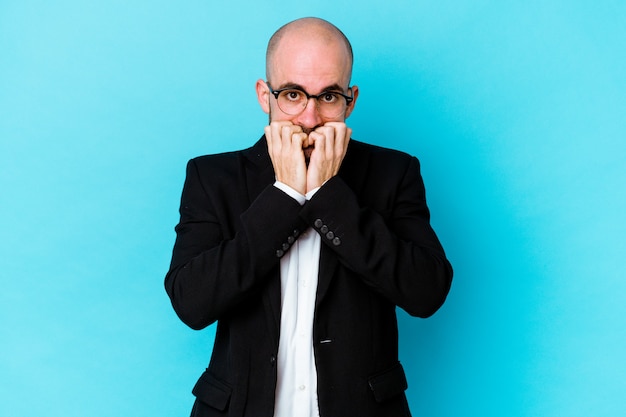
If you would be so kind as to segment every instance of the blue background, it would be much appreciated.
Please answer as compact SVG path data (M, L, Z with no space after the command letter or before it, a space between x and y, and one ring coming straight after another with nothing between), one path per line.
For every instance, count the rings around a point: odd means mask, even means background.
M345 2L323 0L296 5L290 1L153 1L0 0L0 416L185 416L194 400L189 391L209 359L214 328L194 333L175 317L162 285L169 263L186 160L194 156L250 146L261 135L266 119L255 99L254 82L264 76L264 49L270 34L284 22L313 14L336 23L352 41L356 57L353 81L362 91L350 123L356 139L404 150L421 158L433 223L456 270L449 301L429 320L412 319L400 312L401 356L409 377L408 395L414 416L626 416L626 282L624 273L626 222L626 3L622 1L438 1L402 0Z

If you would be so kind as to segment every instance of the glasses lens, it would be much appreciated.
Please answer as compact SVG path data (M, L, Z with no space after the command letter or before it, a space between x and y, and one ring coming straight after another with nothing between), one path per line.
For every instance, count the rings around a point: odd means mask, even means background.
M346 104L346 100L340 94L332 92L325 92L320 95L317 99L318 109L321 115L325 117L335 117L339 115L345 110Z
M297 115L304 111L308 103L309 97L301 90L283 90L279 95L277 100L279 108L285 113L291 115ZM344 112L346 107L346 99L341 95L334 92L326 92L319 95L316 99L317 109L321 116L329 118L338 116Z
M301 91L297 90L285 90L280 93L278 97L278 105L281 110L285 113L291 115L296 115L302 112L306 106L308 99L305 94Z

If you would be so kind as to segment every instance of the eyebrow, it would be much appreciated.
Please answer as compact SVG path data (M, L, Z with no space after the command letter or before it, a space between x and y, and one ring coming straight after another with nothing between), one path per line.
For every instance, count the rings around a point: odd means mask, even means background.
M304 87L296 83L292 83L288 82L283 84L282 84L276 89L295 89L303 91L308 92ZM337 83L327 86L321 90L321 92L338 91L342 92L344 91L342 87L338 84L335 84Z

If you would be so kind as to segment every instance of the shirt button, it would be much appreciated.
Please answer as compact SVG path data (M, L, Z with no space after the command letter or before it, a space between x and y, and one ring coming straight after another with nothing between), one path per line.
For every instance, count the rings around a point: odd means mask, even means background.
M307 388L306 387L305 385L301 385L297 388L301 391L303 391Z

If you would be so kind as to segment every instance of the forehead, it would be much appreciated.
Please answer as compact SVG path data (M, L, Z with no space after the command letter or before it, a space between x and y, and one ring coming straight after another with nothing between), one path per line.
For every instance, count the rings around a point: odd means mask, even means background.
M317 36L309 34L293 34L283 38L278 45L270 63L270 75L272 84L278 88L285 84L297 84L302 86L312 93L319 91L330 85L339 85L347 88L350 80L351 63L349 57L349 52L343 43L330 36Z

